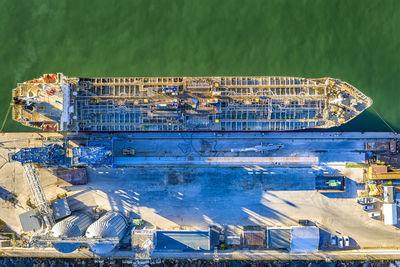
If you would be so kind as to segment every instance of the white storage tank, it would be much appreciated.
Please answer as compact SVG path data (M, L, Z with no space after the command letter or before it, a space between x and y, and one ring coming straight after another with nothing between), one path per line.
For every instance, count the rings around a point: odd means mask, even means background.
M125 234L127 228L127 222L124 216L123 216L118 212L113 211L109 211L99 219L89 226L86 232L86 238L118 238L120 241ZM91 242L88 244L90 248L94 253L102 255L106 254L110 252L117 246L119 242L113 243L103 243L99 242Z
M57 238L74 237L79 237L84 236L86 230L90 225L92 223L92 219L87 215L83 213L77 212L66 218L60 221L53 226L50 232L52 236ZM69 253L75 251L82 243L53 243L53 247L58 251L64 253Z

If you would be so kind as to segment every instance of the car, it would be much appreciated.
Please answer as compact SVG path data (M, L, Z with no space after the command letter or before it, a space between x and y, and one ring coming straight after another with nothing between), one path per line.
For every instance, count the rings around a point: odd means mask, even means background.
M372 204L377 202L379 201L375 198L371 197L362 197L357 199L356 198L356 203L361 204L359 205L363 205Z
M305 226L309 225L310 221L308 220L300 219L298 222L299 224Z
M344 236L343 238L344 242L344 246L348 247L350 245L350 241L348 236Z
M334 246L337 244L337 239L336 235L332 234L330 236L330 243L333 247Z
M343 238L342 237L338 237L338 246L339 248L343 248Z
M375 206L373 205L362 205L362 209L365 211L371 211L375 209Z
M368 216L371 218L375 218L377 219L381 217L381 216L380 212L376 211L372 211L374 212L368 212Z

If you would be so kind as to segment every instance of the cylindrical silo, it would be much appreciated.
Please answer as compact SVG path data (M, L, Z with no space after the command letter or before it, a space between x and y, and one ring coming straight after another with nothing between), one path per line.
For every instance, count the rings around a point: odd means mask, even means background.
M113 211L109 211L99 219L89 226L86 232L86 238L118 238L118 240L121 240L125 233L127 228L127 222L124 216L123 216L118 212ZM92 251L97 254L103 255L108 253L112 251L118 244L118 242L114 243L89 242L89 246Z
M87 215L83 213L77 212L66 218L60 221L53 226L51 230L51 235L54 237L79 237L84 236L86 230L90 225L92 223L92 219ZM72 252L78 248L82 243L53 243L53 247L58 251L64 253L68 253Z

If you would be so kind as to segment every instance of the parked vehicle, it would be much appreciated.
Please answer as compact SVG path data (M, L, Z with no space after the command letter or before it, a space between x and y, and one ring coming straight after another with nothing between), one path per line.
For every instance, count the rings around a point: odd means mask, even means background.
M374 212L368 212L368 216L371 218L373 218L377 219L381 217L381 213L377 211L372 211Z
M306 226L310 224L310 221L308 220L301 220L301 219L297 222L301 225L302 225Z
M371 197L363 197L356 199L356 202L361 205L372 204L378 202L378 199Z
M332 234L330 236L330 244L333 246L337 245L337 239L336 235Z
M343 242L344 244L343 239L343 238L339 236L338 239L338 246L339 248L343 248Z
M375 209L375 206L373 205L363 205L362 208L364 211L371 211Z
M344 242L344 246L346 246L346 247L350 246L350 241L348 236L344 236L343 238Z

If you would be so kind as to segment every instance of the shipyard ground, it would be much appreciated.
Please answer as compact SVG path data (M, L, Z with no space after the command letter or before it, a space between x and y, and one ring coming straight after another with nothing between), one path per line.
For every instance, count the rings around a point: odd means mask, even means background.
M354 200L358 189L363 189L361 168L345 168L345 162L364 162L364 142L388 140L398 136L388 133L278 133L260 134L256 133L222 134L196 133L185 134L173 133L168 134L144 133L124 136L136 151L136 155L130 158L118 156L118 144L115 149L116 159L131 167L88 169L89 183L84 186L68 186L45 170L41 170L39 174L48 198L52 199L59 193L68 192L72 209L91 208L115 209L128 214L132 212L146 221L162 229L204 228L211 224L226 227L234 231L239 225L296 226L299 219L310 219L321 229L323 250L317 254L304 255L262 250L219 251L216 255L212 253L163 255L155 253L154 257L194 257L238 259L252 258L263 259L283 259L368 258L400 258L397 250L400 246L400 230L395 226L384 225L382 221L370 219ZM5 155L14 148L27 146L27 138L39 138L38 134L2 134L0 142L4 141L1 150L2 162L0 186L17 197L18 201L13 204L1 198L1 217L15 232L22 232L17 215L27 209L25 202L29 196L29 187L23 176L22 168L16 163L7 163ZM323 193L315 191L315 176L322 174L336 174L340 172L347 176L345 193ZM338 247L329 247L329 233L349 236L351 241L347 251L334 251ZM231 149L242 149L268 144L279 144L284 146L278 150L259 152L231 152ZM297 162L288 164L262 160L248 161L248 157L295 157ZM26 251L3 249L3 255L23 255ZM70 254L77 257L93 256L90 252L83 250ZM46 249L37 254L53 256L58 252ZM112 256L132 256L133 252L121 251ZM225 157L242 158L244 162L228 162ZM308 163L308 158L317 158L318 162ZM370 247L384 250L378 251L369 251Z

